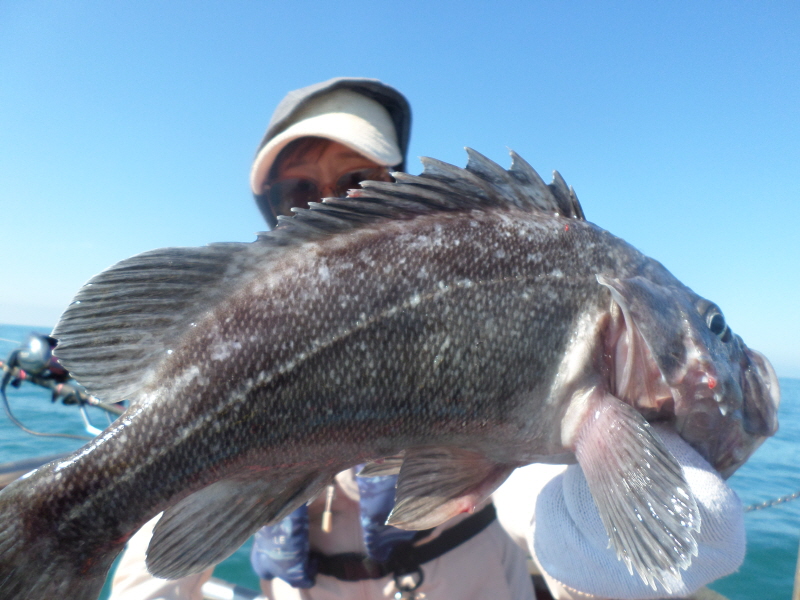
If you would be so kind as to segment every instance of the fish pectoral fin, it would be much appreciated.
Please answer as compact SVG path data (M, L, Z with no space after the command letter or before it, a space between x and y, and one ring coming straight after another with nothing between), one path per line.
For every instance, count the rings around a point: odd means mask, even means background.
M371 461L365 464L357 474L360 477L379 477L399 474L404 458L404 453L402 453L393 456L384 458L376 461Z
M52 334L59 342L55 353L64 367L93 394L108 402L137 399L143 389L153 382L158 367L209 310L260 269L272 250L261 244L230 243L194 248L165 248L144 253L120 262L92 278L78 293L60 319Z
M686 569L697 552L697 545L692 532L700 530L700 517L696 503L678 463L646 421L637 411L610 394L606 394L581 429L576 442L576 456L582 468L602 521L618 558L624 562L631 573L635 570L646 584L656 590L656 581L668 592L672 593L681 583L680 569Z
M432 528L461 513L471 512L497 488L518 465L497 464L481 454L457 448L443 447L406 449L398 480L395 505L386 523L402 529L421 530Z
M300 477L275 479L265 479L262 471L257 479L225 479L210 485L192 494L165 511L155 528L147 552L146 565L151 574L159 578L176 579L200 572L222 561L238 549L260 527L282 519L311 498L333 479L334 473L315 473Z

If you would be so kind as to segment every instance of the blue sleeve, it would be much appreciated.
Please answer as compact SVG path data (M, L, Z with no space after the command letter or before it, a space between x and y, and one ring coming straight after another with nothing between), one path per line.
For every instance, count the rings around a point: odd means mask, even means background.
M314 574L310 572L309 559L309 541L308 530L309 526L308 507L303 505L277 524L263 527L256 533L251 554L251 563L255 572L260 578L270 580L277 577L298 588L308 588L314 586Z

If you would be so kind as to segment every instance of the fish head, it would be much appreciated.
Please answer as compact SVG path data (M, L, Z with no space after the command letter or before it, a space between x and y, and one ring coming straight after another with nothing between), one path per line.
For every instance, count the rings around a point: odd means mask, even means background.
M699 296L677 281L655 281L643 276L621 279L598 276L598 281L609 289L619 315L617 333L611 337L615 394L655 420L671 420L682 437L725 477L731 476L778 427L777 412L780 399L779 385L773 368L763 355L747 347L740 336L733 333L717 305Z

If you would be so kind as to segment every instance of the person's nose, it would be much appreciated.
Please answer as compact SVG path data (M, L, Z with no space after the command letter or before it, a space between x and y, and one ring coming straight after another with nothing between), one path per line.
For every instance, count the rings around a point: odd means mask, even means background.
M319 183L319 190L322 198L332 197L336 197L339 195L339 191L337 189L337 181L328 181L323 183Z

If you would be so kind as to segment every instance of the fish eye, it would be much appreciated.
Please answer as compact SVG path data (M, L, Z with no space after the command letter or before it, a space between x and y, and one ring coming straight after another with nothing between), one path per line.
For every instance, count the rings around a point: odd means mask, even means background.
M708 326L712 333L713 333L724 342L726 342L731 338L730 330L728 327L724 317L718 309L713 309L706 315L706 321Z

